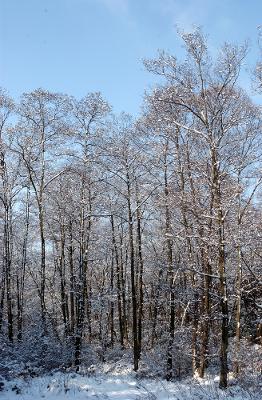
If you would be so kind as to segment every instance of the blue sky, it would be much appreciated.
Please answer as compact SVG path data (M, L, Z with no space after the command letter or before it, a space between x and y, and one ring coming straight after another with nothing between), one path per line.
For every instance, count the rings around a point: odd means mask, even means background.
M63 92L80 97L91 91L100 91L113 107L116 112L125 111L136 114L142 102L142 97L145 89L149 89L154 83L154 78L144 70L141 60L155 56L158 49L165 49L179 56L182 52L181 43L176 34L176 24L185 29L190 29L192 24L201 25L210 38L211 49L215 50L224 41L242 42L250 37L252 48L249 55L249 62L254 64L257 56L257 27L262 24L262 0L244 0L0 0L0 86L5 87L15 99L23 92L41 87L54 91ZM248 88L248 78L244 83Z

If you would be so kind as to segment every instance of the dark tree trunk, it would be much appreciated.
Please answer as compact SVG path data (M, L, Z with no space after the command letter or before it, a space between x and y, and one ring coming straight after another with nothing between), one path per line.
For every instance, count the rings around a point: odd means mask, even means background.
M202 306L201 335L201 340L200 361L199 370L198 368L200 378L204 378L205 370L207 366L208 346L209 342L210 322L210 297L211 275L211 267L204 249L201 250L202 257L201 258L203 266L204 266L203 271L203 287Z
M111 215L111 219L112 239L113 253L115 258L116 268L117 287L118 311L119 328L120 338L120 342L121 346L124 346L124 328L122 312L121 295L123 289L121 287L121 280L119 262L119 258L118 251L116 243L115 232L114 219L113 215Z
M142 243L141 220L141 212L140 208L141 206L140 201L138 196L138 192L137 183L136 186L136 191L137 203L136 208L137 226L137 230L138 252L138 290L139 294L138 317L138 347L139 359L140 359L142 347L142 329L143 309L144 302L143 283L143 269L144 262L143 264L142 247Z
M24 298L25 273L27 261L27 249L29 229L30 206L30 189L28 186L27 191L26 211L25 230L25 234L23 244L22 252L21 275L20 280L17 273L17 314L18 312L17 319L17 339L22 341L23 323Z
M173 348L175 325L175 304L174 281L174 277L173 254L173 242L172 238L170 213L169 204L169 193L167 172L167 158L168 142L166 145L165 160L164 181L165 185L164 189L165 201L165 223L166 245L167 267L168 276L169 292L169 339L167 355L167 369L166 378L169 380L173 377Z
M70 284L70 331L73 336L75 332L76 321L75 316L75 289L76 291L75 285L75 281L74 262L73 255L74 251L73 242L73 231L72 220L70 219L68 228L69 230L69 241L68 252L69 264Z
M128 224L129 234L130 260L131 282L131 287L132 309L132 318L133 348L133 353L134 371L138 371L139 357L138 335L137 306L137 294L135 272L135 255L134 250L133 227L133 219L131 207L131 190L129 173L128 170L126 175L127 181L127 186L128 194L127 198L128 208Z

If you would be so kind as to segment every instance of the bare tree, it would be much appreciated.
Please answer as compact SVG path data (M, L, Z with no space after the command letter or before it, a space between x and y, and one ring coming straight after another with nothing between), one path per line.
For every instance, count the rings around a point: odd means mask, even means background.
M39 291L42 321L44 331L46 331L46 315L47 311L46 304L46 244L45 221L45 196L48 185L62 173L62 169L52 172L52 161L57 157L56 150L57 143L61 143L62 137L66 128L65 120L68 112L68 106L64 96L39 89L33 92L23 95L18 110L20 119L16 128L17 135L17 139L13 149L21 158L34 194L38 210L38 218L41 253L41 262Z

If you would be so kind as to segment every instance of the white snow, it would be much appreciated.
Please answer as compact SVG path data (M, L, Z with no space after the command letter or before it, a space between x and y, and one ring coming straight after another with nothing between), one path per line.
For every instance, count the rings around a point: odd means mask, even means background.
M86 376L74 373L63 373L57 372L52 375L47 375L40 377L14 380L5 382L5 389L0 394L0 400L38 400L42 399L51 400L60 400L64 399L81 400L93 399L100 400L182 400L199 400L222 399L233 400L258 399L257 395L245 391L237 386L233 386L225 392L218 389L218 386L214 379L198 380L192 380L177 382L168 382L164 380L137 379L134 373L126 374L124 370L122 375L97 374L92 376Z

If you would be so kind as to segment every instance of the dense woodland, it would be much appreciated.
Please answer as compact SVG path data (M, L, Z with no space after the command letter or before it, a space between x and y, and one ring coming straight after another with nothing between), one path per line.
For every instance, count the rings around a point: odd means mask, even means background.
M23 94L16 104L2 88L0 95L0 318L1 362L15 356L18 361L51 368L90 365L98 358L103 361L109 353L132 354L135 371L152 364L169 379L198 374L202 378L210 367L220 373L220 388L227 388L229 371L236 375L246 373L248 360L261 353L261 302L262 222L261 201L262 121L261 106L253 102L241 86L241 69L245 62L248 47L225 44L213 60L208 51L205 36L197 28L192 34L180 34L186 51L184 61L162 51L156 59L144 61L146 69L159 77L159 84L145 96L140 116L136 119L126 114L114 116L110 106L100 93L89 93L82 99L41 89ZM260 60L250 73L250 86L259 93L262 83ZM253 363L253 373L259 373L259 363Z

